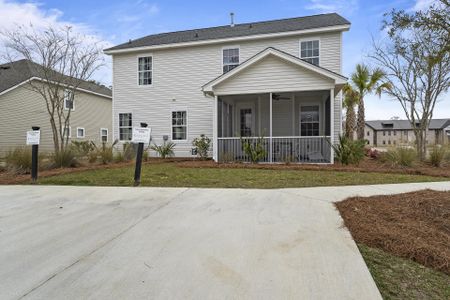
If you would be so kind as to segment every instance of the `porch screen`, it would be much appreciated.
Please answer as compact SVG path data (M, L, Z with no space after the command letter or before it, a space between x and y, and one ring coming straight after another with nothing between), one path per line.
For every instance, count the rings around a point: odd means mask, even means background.
M241 109L240 112L240 135L244 137L247 137L252 136L252 121L253 123L252 116L252 109Z
M301 109L300 119L301 131L301 136L319 136L319 106L302 106Z

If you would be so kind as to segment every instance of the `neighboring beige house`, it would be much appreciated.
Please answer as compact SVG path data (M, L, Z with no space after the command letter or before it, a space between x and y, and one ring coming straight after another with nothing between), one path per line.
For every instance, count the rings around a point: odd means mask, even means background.
M410 145L415 143L415 137L410 122L407 120L377 120L375 121L366 121L365 132L365 138L370 146L379 147L385 147L401 145ZM438 144L443 145L450 144L450 119L433 119L430 123L429 129L427 132L427 136L426 141L428 145L433 145Z
M0 157L5 155L8 151L18 146L24 146L26 142L26 131L31 130L32 125L41 127L41 138L40 151L48 152L53 151L53 141L49 118L44 98L39 94L31 90L27 84L32 80L38 82L43 80L37 76L33 76L33 62L26 60L20 60L12 63L0 65ZM70 102L64 103L65 107L74 104L70 119L70 140L91 140L98 144L104 141L110 142L112 138L112 99L111 90L103 86L88 82L84 82L75 94L73 103Z
M260 137L267 154L261 161L268 162L287 161L313 163L333 163L333 156L330 144L336 142L341 130L341 89L348 79L342 75L342 34L350 29L350 22L336 13L312 16L223 26L150 35L105 50L106 54L112 55L113 65L113 136L123 142L131 141L131 128L145 121L152 129L152 144L161 144L165 141L173 141L176 145L175 156L192 157L192 140L202 134L212 137L213 143L212 155L215 161L249 159L242 150L241 137L254 142Z

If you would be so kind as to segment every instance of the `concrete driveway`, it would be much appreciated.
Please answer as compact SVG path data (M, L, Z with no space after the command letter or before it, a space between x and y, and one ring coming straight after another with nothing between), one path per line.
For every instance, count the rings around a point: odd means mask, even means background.
M450 183L404 185L273 190L154 188L51 187L47 186L0 186L0 299L35 299L380 299L379 293L354 243L331 202L356 194L379 194L430 187L438 189L450 189Z

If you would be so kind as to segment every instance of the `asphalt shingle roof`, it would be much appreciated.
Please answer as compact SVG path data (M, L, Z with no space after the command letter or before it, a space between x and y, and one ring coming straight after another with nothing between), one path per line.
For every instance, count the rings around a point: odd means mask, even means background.
M0 93L13 87L33 77L43 78L40 74L41 66L31 61L26 59L22 59L11 63L1 64L0 67ZM83 89L110 97L112 96L112 90L102 85L87 81L83 81L79 87Z
M294 31L333 26L340 25L350 25L350 22L341 16L335 13L325 14L277 20L249 23L222 26L165 33L150 35L106 49L104 51L119 50L140 47L161 45L188 42L248 36L262 34L267 34Z
M412 130L412 126L408 120L376 120L372 121L366 121L366 124L375 130L390 130L394 129L407 130ZM448 119L431 119L429 129L433 130L438 129L443 129L450 126L450 118Z

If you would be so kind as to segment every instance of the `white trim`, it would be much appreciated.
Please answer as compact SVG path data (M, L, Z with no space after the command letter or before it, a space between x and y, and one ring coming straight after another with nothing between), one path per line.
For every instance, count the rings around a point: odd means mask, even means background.
M235 37L216 39L211 39L200 41L196 41L177 43L173 43L160 45L146 46L130 48L114 50L104 50L103 52L109 55L121 53L133 52L149 50L193 46L211 44L229 42L244 41L249 40L264 39L274 37L282 37L298 35L303 34L318 33L322 33L336 31L348 31L350 27L349 23L344 25L339 25L331 26L309 29L292 31L272 33L266 34L259 34L239 37Z
M273 105L272 92L270 92L269 95L269 162L272 163L273 161L273 144L272 140L273 130Z
M139 88L152 87L154 84L154 58L153 54L149 53L145 54L140 54L136 56L136 69L135 71L137 76L136 79L136 83ZM139 58L148 58L146 57L151 57L151 70L146 70L147 72L150 71L151 73L151 84L144 84L140 85L139 82L139 72L140 74L139 67ZM144 72L146 71L141 71Z
M218 144L217 146L218 140L218 96L214 96L213 106L214 104L213 111L213 160L218 163ZM223 105L222 107L222 120L223 118ZM223 127L222 125L222 129L223 131Z
M273 48L267 48L251 58L240 64L239 66L228 72L205 84L202 88L204 93L213 92L213 88L218 84L224 81L240 72L269 55L273 55L292 63L324 76L329 78L335 81L335 85L341 84L345 84L348 79L341 75L339 75L315 65L309 63L298 58L282 52Z
M321 38L319 37L310 37L306 38L307 37L299 39L299 50L298 57L301 59L316 58L315 56L303 58L301 55L301 43L304 42L311 42L318 41L319 46L319 55L317 58L319 59L319 63L318 66L321 66L322 57L322 53L321 48L322 50L321 43Z
M335 142L334 131L335 127L334 122L334 104L335 100L334 93L334 89L330 89L330 137L331 143L333 146ZM330 163L333 164L334 164L334 149L335 148L331 147L330 158Z
M53 84L59 84L59 85L67 88L68 87L72 87L70 86L62 83L58 83L54 81L50 81L42 78L36 77L32 77L8 89L1 92L0 91L0 96L20 86L32 81L33 80L37 80ZM75 89L86 93L87 93L110 99L112 99L112 96L108 96L100 93L98 93L91 91L79 87Z
M239 60L237 64L239 67L239 65L241 61L241 52L240 45L231 45L229 46L225 46L221 48L221 52L220 56L221 60L221 74L224 74L223 69L224 66L223 61L223 51L226 50L238 49L238 58ZM232 64L227 64L230 65Z
M85 128L83 127L77 127L77 138L85 138L86 136ZM79 134L78 130L80 130L81 128L83 132L83 136L79 136L78 132Z
M103 142L102 137L103 137L102 132L104 130L106 130L106 136L107 140L106 138L106 143L109 142L109 132L108 128L100 128L100 142Z
M187 142L189 138L188 130L189 131L188 121L189 116L188 109L186 108L172 108L170 114L170 119L171 129L170 136L170 140L176 142L182 142L180 143ZM186 114L186 126L185 124L186 130L186 138L181 140L179 139L173 139L173 118L172 113L175 112L183 112L183 110ZM180 125L178 125L174 127L180 127Z

